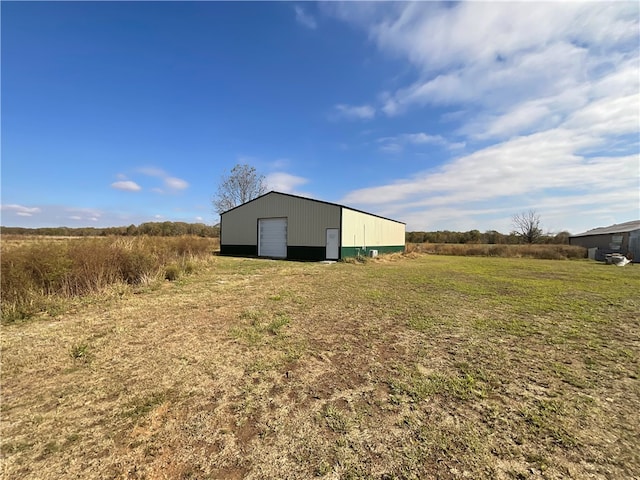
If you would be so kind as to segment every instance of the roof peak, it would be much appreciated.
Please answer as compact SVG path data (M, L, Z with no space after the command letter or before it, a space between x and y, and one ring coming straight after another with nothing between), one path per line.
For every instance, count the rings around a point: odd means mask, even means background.
M640 220L634 220L603 227L597 227L581 233L575 235L571 235L574 237L604 234L619 233L623 233L635 230L640 230Z
M347 206L335 203L303 196L272 190L251 200L226 211L221 213L220 215L227 213L242 206L255 201L261 198L271 194L276 194L299 199L316 202L324 204L331 205L341 208L343 208L357 212L387 220L394 222L399 223L407 225L403 222L386 217Z

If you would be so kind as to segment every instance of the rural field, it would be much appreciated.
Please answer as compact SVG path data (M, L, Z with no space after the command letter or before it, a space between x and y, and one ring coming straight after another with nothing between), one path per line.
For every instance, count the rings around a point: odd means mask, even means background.
M68 309L2 325L1 442L4 479L309 479L529 479L640 479L640 266L615 267L584 260L554 260L414 254L392 255L362 263L302 263L212 256L186 275L73 302Z

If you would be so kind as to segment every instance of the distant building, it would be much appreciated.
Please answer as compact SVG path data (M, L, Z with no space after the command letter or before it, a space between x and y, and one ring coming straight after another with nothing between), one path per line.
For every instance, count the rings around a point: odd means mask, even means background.
M359 255L365 256L393 252L403 252L405 247L405 224L397 221L336 204L273 191L222 213L221 218L220 252L224 255L249 256L302 260L336 260Z
M600 227L576 235L570 236L569 241L570 244L584 247L588 249L590 258L594 258L601 261L605 259L605 255L612 253L619 253L623 255L632 254L634 262L640 262L640 220L636 220L606 227Z

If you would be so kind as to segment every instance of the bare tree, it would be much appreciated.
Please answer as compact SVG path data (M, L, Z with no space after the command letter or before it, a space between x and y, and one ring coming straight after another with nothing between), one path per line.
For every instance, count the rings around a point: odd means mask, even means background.
M524 239L527 243L531 244L537 242L543 234L543 232L540 226L540 215L534 210L530 210L528 211L517 214L512 217L512 224L514 229L514 233Z
M264 175L258 174L254 167L244 164L237 164L231 171L229 175L223 175L219 184L216 196L212 202L216 212L219 214L225 211L247 202L267 192L267 186Z

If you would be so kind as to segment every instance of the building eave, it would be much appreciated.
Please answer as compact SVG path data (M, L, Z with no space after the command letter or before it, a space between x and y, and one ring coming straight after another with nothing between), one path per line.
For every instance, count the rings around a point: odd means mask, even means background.
M255 201L272 194L275 194L307 201L338 207L342 209L346 209L371 216L379 218L404 225L406 225L406 223L361 210L335 203L324 201L302 196L286 193L275 191L271 191L235 207L219 214L221 216Z

